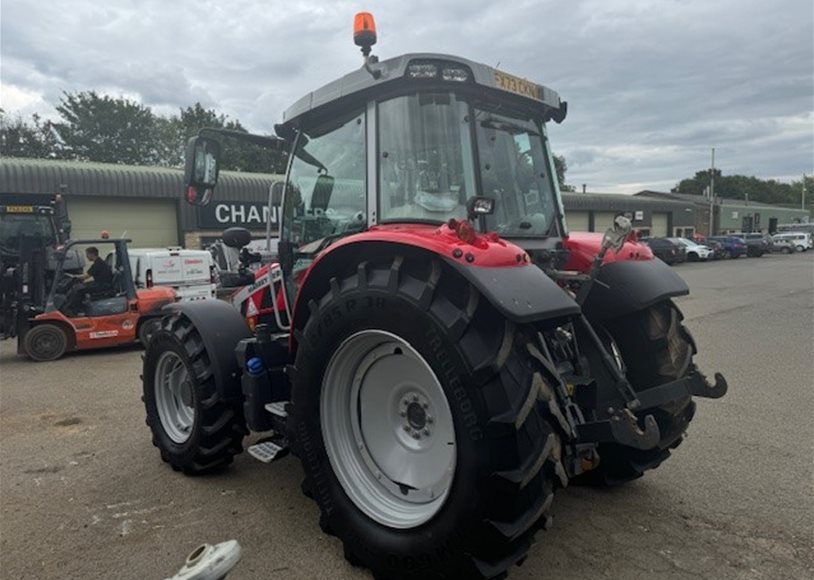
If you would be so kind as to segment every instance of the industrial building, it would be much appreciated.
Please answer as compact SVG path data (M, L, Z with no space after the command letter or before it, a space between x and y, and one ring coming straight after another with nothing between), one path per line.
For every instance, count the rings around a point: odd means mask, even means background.
M627 215L632 221L634 229L643 237L650 236L656 237L665 236L693 237L697 227L697 209L694 204L681 201L665 199L652 199L619 194L579 193L563 193L563 200L568 228L572 231L586 231L603 232L612 226L614 217L620 213Z
M132 238L134 247L156 247L179 246L198 248L218 238L223 229L237 225L249 228L259 237L265 234L269 185L277 176L221 171L216 200L207 207L195 207L183 202L184 183L182 171L176 169L62 161L5 158L0 161L0 204L27 197L33 200L61 192L66 205L74 239L99 237L101 230L107 230L112 237ZM273 225L280 219L276 210L270 215Z
M779 224L808 223L810 219L809 210L784 207L746 200L716 197L711 205L709 198L696 195L668 192L659 192L646 190L635 194L635 198L641 199L678 202L687 204L694 208L695 224L696 231L705 235L719 235L733 232L748 231L775 233ZM712 234L710 234L710 211L712 207Z

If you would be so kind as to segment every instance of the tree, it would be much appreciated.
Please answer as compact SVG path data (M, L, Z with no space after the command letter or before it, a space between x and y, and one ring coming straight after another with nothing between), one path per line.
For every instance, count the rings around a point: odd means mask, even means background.
M564 156L560 155L554 155L553 158L559 186L560 190L563 191L570 192L575 191L575 187L565 184L565 176L568 167Z
M0 155L11 157L19 157L40 158L55 157L57 139L50 123L41 121L40 117L34 114L30 123L25 121L20 117L9 118L1 108L0 110Z
M729 198L774 204L799 204L802 185L802 181L783 183L772 179L764 180L754 176L734 175L723 175L720 169L715 169L715 175L714 192L717 197ZM695 195L703 195L706 189L710 184L710 170L697 171L694 177L681 180L672 191Z
M56 108L63 121L52 124L59 136L64 156L79 160L126 164L154 164L158 158L154 137L156 122L151 109L137 102L124 98L115 98L98 94L94 91L73 93L64 92L61 102Z
M162 154L161 165L182 166L184 162L185 149L188 139L196 135L203 128L227 129L232 131L248 133L238 120L233 120L223 114L219 114L213 109L205 109L199 102L194 105L180 109L178 114L166 119L160 118L158 125L159 150ZM274 151L241 141L230 139L223 151L221 167L225 170L271 173L282 173L285 167L285 156Z

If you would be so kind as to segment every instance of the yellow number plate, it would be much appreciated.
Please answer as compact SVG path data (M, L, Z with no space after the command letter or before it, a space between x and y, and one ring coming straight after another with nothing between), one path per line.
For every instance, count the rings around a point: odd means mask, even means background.
M524 79L495 70L495 82L500 89L516 93L526 97L538 100L542 100L542 87Z
M33 213L34 211L33 206L10 205L6 207L6 213Z

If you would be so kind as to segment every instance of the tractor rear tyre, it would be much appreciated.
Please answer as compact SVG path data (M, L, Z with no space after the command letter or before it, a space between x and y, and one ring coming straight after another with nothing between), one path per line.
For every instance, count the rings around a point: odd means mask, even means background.
M682 323L683 316L677 306L670 300L665 300L643 310L613 321L606 326L622 358L627 377L634 389L639 391L682 378L694 369L693 358L695 347L693 339ZM652 414L657 421L661 434L661 441L655 449L639 450L615 444L602 444L599 449L600 463L598 467L574 479L574 483L605 486L621 484L641 477L645 471L658 467L682 441L688 426L694 415L695 405L690 395L665 406L648 410L641 414Z
M546 523L555 488L568 484L560 458L564 421L536 357L542 356L523 330L502 318L473 287L436 261L398 257L381 264L361 263L356 270L333 280L325 295L309 304L311 316L298 336L289 437L305 471L304 491L321 509L320 528L343 541L345 557L353 564L369 567L376 578L400 579L453 578L503 578L510 566L523 562L536 531Z
M242 440L247 433L240 402L223 401L217 391L208 353L199 333L189 319L182 315L175 314L164 319L160 329L148 340L143 365L143 400L146 411L146 422L152 432L152 442L160 451L162 459L175 470L191 476L221 469L232 462L234 456L242 451Z
M23 350L28 357L37 362L44 362L56 360L62 357L66 352L68 345L68 337L66 331L60 326L56 324L46 323L41 323L30 328L25 334L23 341Z

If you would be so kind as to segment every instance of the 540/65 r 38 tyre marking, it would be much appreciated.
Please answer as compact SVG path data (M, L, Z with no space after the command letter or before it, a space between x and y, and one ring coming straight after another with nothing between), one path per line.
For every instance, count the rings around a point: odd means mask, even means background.
M402 579L447 578L496 578L524 559L536 531L546 522L555 487L568 483L560 460L563 432L551 411L550 394L528 332L504 320L470 285L433 259L399 256L349 266L310 307L311 315L303 329L295 331L298 343L289 417L289 436L306 474L303 489L319 503L321 529L340 538L349 561L369 567L376 577ZM408 449L418 449L427 436L427 462ZM387 461L387 450L399 450L400 463Z

